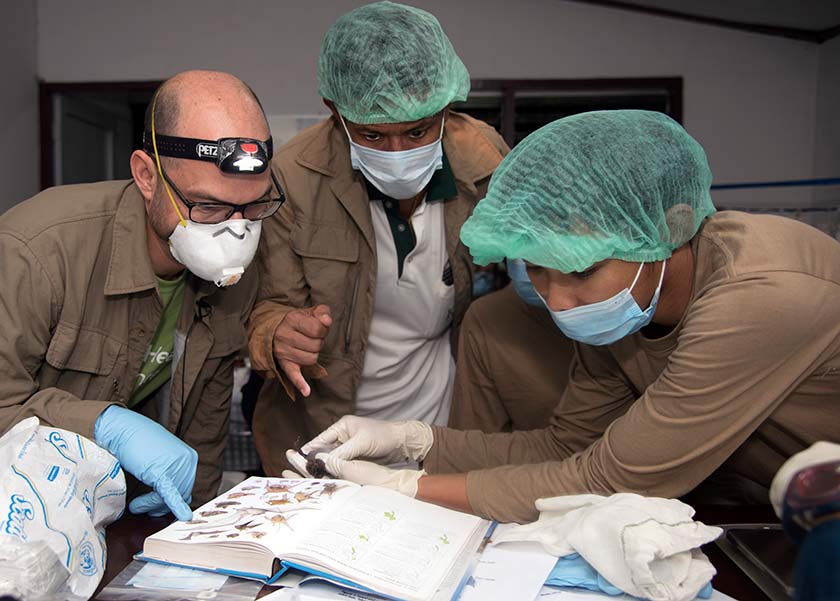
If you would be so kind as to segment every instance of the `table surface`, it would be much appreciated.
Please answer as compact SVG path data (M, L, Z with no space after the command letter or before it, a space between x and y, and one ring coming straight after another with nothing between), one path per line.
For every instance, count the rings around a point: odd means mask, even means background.
M134 554L141 550L145 538L168 525L172 518L158 518L140 517L127 514L106 529L107 549L108 554L105 573L100 588L117 576L132 560ZM769 599L715 544L708 544L703 549L717 570L717 574L713 580L714 588L741 601L769 601ZM745 507L741 506L706 506L697 508L696 519L710 525L741 523L777 523L778 521L770 506ZM263 587L260 597L275 589L270 587Z

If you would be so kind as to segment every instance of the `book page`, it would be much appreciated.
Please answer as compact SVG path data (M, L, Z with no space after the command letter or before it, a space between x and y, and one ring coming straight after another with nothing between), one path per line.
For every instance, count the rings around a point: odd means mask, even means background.
M364 586L403 598L431 598L465 545L478 528L486 527L486 522L477 517L421 502L384 488L363 487L327 517L304 538L299 539L296 550L290 559L315 567L313 563Z
M149 538L163 541L188 545L214 543L233 545L245 543L256 544L266 548L277 558L294 548L301 537L314 529L330 507L341 504L347 496L361 488L356 484L338 480L301 480L252 477L193 512L193 519L186 522L176 522Z

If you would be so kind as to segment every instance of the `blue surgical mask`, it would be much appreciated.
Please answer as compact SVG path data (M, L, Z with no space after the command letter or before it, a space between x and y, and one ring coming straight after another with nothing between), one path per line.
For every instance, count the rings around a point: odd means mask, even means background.
M473 277L473 299L478 298L494 291L495 277L494 273L486 271L477 271Z
M543 307L544 304L541 298L534 288L527 273L527 268L524 260L520 259L507 259L506 262L507 271L516 292L521 299L528 304L534 306Z
M665 260L663 263L659 283L648 308L643 311L633 297L631 292L640 275L645 263L641 264L631 285L612 297L603 301L562 311L549 310L556 325L568 337L588 345L599 346L611 344L638 331L650 323L655 312L659 298L665 270Z

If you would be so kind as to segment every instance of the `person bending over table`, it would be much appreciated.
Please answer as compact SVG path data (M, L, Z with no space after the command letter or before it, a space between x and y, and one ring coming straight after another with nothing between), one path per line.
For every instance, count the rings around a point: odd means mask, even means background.
M171 511L182 521L191 518L190 503L199 505L216 496L222 475L221 461L227 438L234 359L246 342L246 322L257 292L257 273L249 265L257 249L261 221L280 207L284 194L267 168L271 155L270 132L260 103L246 84L227 73L195 71L178 74L161 85L147 111L143 147L129 157L133 180L55 187L17 205L0 218L0 434L27 417L86 436L115 455L124 469L152 490L131 500L129 510L159 516ZM129 498L139 491L135 481L129 484Z
M487 193L460 234L478 264L507 258L526 260L530 279L560 329L576 343L569 385L557 404L549 427L532 431L492 434L432 427L411 421L391 423L345 416L301 449L323 459L330 474L356 482L390 487L415 497L501 521L529 521L536 518L535 499L569 494L630 492L670 498L686 494L721 466L766 489L784 460L818 440L840 441L840 243L809 226L782 217L715 211L710 196L711 173L702 147L667 115L643 111L588 112L558 120L530 135L507 156L492 179ZM408 460L421 461L422 470L392 469L383 465ZM300 470L305 467L296 453L288 453Z

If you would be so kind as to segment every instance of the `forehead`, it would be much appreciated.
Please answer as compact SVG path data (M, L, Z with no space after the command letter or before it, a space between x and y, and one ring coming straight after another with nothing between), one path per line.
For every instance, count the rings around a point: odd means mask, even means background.
M627 265L638 265L638 263L630 263L617 259L604 259L591 265L582 271L587 271L593 269L601 269L612 270ZM555 268L545 267L527 260L523 260L527 268L541 269L551 273L555 273L559 276L569 275L569 274L574 272L567 273Z
M348 121L348 125L362 131L369 131L384 134L395 134L429 126L438 120L440 114L436 114L416 121L395 123L371 124L358 124Z
M186 194L205 194L233 199L240 195L244 198L257 196L265 192L271 181L270 168L260 174L227 174L223 172L213 163L183 159L173 159L173 168L168 168L169 175L177 178L176 184L180 190Z
M198 98L182 99L175 128L179 136L201 139L212 140L228 137L239 137L265 140L269 135L268 126L260 108L248 99L238 102L229 101L223 104L218 98Z

